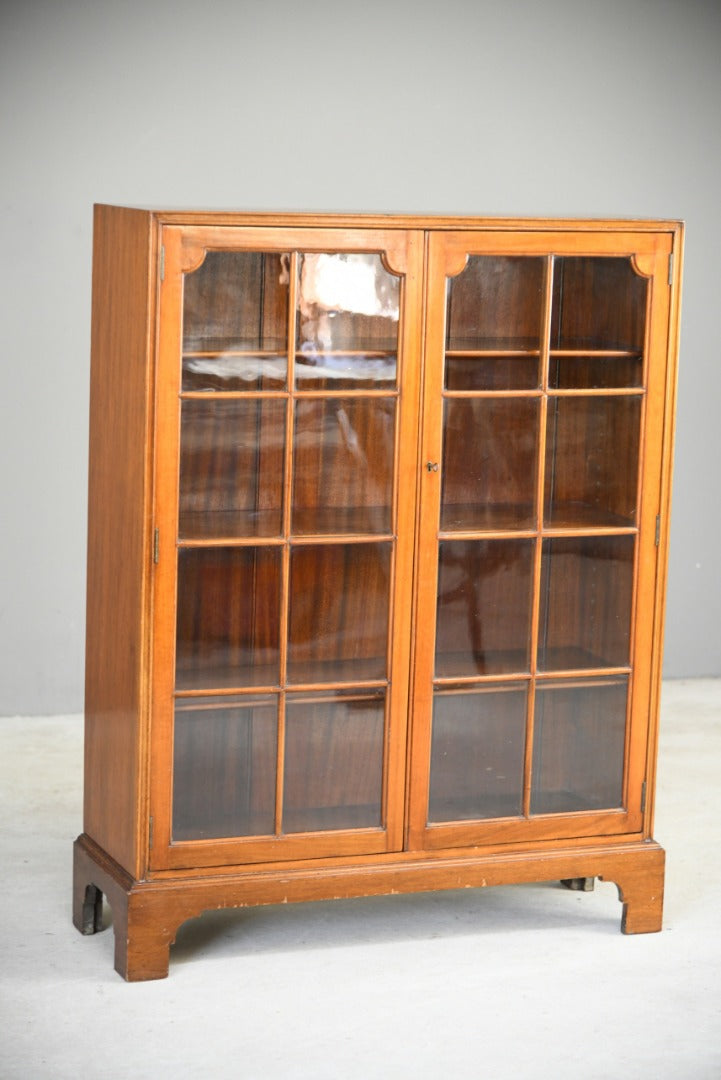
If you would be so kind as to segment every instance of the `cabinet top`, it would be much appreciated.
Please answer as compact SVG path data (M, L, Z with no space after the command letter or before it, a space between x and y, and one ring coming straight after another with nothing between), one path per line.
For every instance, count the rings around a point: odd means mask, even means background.
M613 218L497 217L381 213L259 212L215 210L171 210L156 208L121 207L96 204L94 211L113 210L146 215L161 224L175 225L272 226L406 229L459 230L576 230L673 232L683 229L683 221L678 219Z

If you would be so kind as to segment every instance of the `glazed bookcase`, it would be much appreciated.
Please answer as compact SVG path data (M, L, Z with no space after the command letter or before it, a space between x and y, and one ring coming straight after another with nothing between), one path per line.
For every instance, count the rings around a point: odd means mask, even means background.
M661 928L664 855L652 832L682 244L678 222L523 220L155 212L100 206L95 210L91 399L84 832L75 844L74 920L85 934L100 929L103 894L113 909L117 970L129 980L163 977L177 926L211 908L556 879L586 889L599 876L618 884L626 933Z

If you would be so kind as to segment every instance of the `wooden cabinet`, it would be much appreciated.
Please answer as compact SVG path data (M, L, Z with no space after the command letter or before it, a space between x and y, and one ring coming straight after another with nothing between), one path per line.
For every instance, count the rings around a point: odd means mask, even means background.
M103 893L113 905L117 969L128 979L162 977L179 923L214 907L530 881L608 878L620 885L627 933L660 930L664 855L651 837L668 516L682 229L679 223L157 213L98 206L94 246L87 650L85 822L75 849L75 923L85 934L97 930Z

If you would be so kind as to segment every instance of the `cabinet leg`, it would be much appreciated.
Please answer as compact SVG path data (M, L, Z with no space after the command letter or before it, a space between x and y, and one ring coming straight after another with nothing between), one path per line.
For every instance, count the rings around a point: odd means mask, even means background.
M665 852L655 844L646 858L613 874L603 875L616 883L623 908L621 929L624 934L658 933L662 928L664 884Z
M115 946L114 963L115 969L126 981L141 981L167 978L169 970L170 946L175 936L175 931L169 932L154 918L148 919L135 911L132 897L127 920L115 928Z
M178 925L185 917L182 910L175 921L163 897L150 897L128 874L83 837L76 841L74 850L73 923L82 934L90 935L102 929L102 904L104 895L112 909L115 944L115 968L128 982L168 977L169 951Z

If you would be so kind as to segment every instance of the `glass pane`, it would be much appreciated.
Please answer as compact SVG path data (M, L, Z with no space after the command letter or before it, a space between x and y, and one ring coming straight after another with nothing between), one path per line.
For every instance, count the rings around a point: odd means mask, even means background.
M445 541L440 543L435 665L437 677L456 677L509 672L529 671L529 651L534 543L532 539L515 540L465 541Z
M546 458L544 519L547 526L632 526L636 523L641 400L638 396L553 398L549 401Z
M386 271L379 254L301 254L298 293L296 383L297 389L373 389L394 384L396 380L400 279Z
M531 812L535 814L618 808L622 806L623 769L626 725L627 678L615 678L567 682L559 681L540 686L536 694Z
M551 343L552 349L623 349L640 352L644 345L647 280L634 272L630 258L604 257L564 257L554 259Z
M183 305L183 372L182 387L183 391L244 390L282 388L286 383L288 330L289 258L288 254L247 252L209 252L197 270L185 275Z
M290 617L288 660L288 679L295 683L336 682L386 678L391 543L360 543L298 546L291 550Z
M630 631L635 537L624 536L547 539L543 544L538 665L541 670L550 671L574 670L628 665L630 661Z
M446 400L444 409L443 464L441 506L441 529L445 531L529 528L535 525L535 502L539 416L539 399L462 398Z
M520 815L522 811L527 689L523 684L496 684L492 687L450 688L435 691L434 700L428 821L432 822L489 818Z
M385 692L328 693L311 698L301 694L288 694L286 713L286 739L283 808L283 832L295 832L334 829L380 827L382 823L381 806L383 763Z
M539 387L539 357L538 352L532 355L517 353L513 355L487 356L466 356L457 351L446 354L445 369L445 386L447 390L458 391L514 390L533 389Z
M284 402L270 399L219 399L186 400L182 403L179 498L179 537L195 539L252 536L277 536L281 530L286 406Z
M274 547L202 548L181 549L178 553L177 639L176 650L176 684L178 689L277 685L279 677L280 577L281 558L279 549Z
M574 355L568 356L552 353L550 358L549 385L552 389L597 389L642 387L643 360L641 355L609 355L595 356Z
M292 529L295 534L338 533L389 533L391 529L391 508L395 434L396 398L335 398L299 400L296 407Z
M477 256L469 256L465 269L448 282L446 349L451 350L489 350L540 349L544 289L544 258L522 256Z
M256 698L193 697L176 699L174 738L173 809L173 841L267 834L274 834L277 733L277 708L275 696L268 695Z

